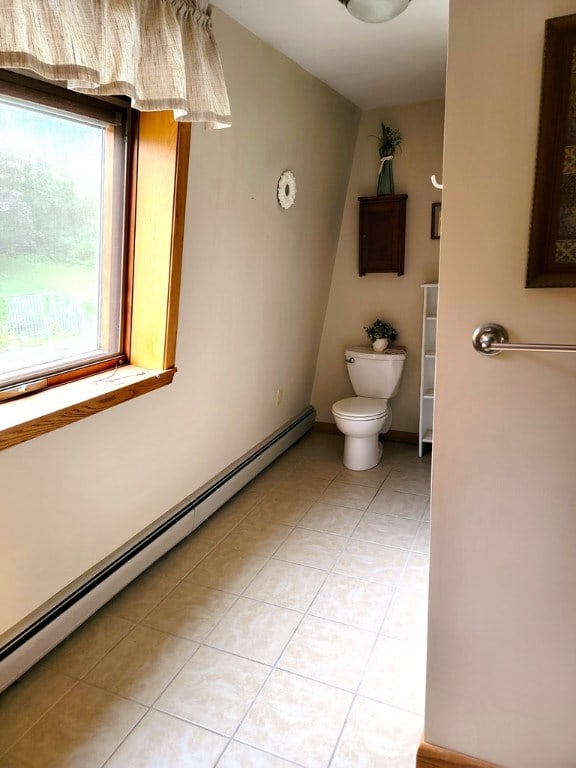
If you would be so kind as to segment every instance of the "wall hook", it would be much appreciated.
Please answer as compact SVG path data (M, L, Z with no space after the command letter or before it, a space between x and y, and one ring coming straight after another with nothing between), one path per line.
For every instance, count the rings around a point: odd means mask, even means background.
M433 186L438 189L443 189L443 184L438 182L435 175L432 175L431 177L431 181Z

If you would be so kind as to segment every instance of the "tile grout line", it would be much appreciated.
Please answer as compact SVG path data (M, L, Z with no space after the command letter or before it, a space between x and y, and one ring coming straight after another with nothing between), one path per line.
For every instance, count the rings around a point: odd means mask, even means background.
M146 715L153 711L162 713L170 717L175 717L175 718L210 731L211 729L206 728L183 718L156 708L156 704L167 689L174 681L184 668L196 654L201 647L203 647L203 643L166 632L161 633L166 635L181 638L197 644L197 646L189 657L184 661L182 665L169 680L158 695L150 705L144 705L139 702L135 702L146 707L146 711L129 732L106 759L100 768L105 768L106 763L110 761L115 753L119 750ZM143 622L148 615L161 603L166 599L183 583L190 583L185 581L186 577L202 562L211 555L218 545L222 543L246 517L258 502L255 502L254 505L247 510L245 515L241 517L231 529L219 539L215 540L215 544L209 550L190 570L180 578L171 590L165 595L152 607L140 619L135 625L147 627ZM229 742L227 742L218 758L219 762L227 747ZM239 596L230 607L231 608L237 603ZM216 732L212 731L218 735L224 736ZM216 590L221 591L225 594L223 590ZM127 634L131 634L132 630ZM107 654L101 659L103 660ZM208 522L209 519L203 522Z
M273 666L259 660L253 659L238 653L223 650L209 644L208 639L210 634L215 631L225 618L233 609L240 599L247 599L259 604L266 601L259 600L245 596L245 592L269 562L273 560L273 556L283 544L285 542L281 542L272 553L266 557L264 562L261 567L244 588L240 594L236 595L236 599L214 626L207 634L203 641L199 642L198 647L188 660L183 666L185 666L201 647L205 647L252 661L254 661L270 668L268 673L256 693L253 697L244 715L236 728L228 739L227 743L222 753L218 759L218 763L232 742L252 708L261 691L275 669L277 669L277 664L287 646L291 641L305 619L306 613L289 608L289 609L302 614L300 619L290 636L284 644L275 661ZM172 679L159 695L152 706L153 707L176 677L183 670L180 670ZM312 603L328 577L328 572L326 572L326 576L322 581L310 602ZM222 543L234 530L236 526L218 543ZM246 514L238 524L244 520L253 509L252 507ZM295 530L297 526L287 526ZM185 575L189 576L193 569ZM272 603L276 607L282 607ZM209 552L203 560L208 557ZM211 590L215 587L209 587ZM223 592L225 590L218 590Z
M336 755L353 707L360 696L360 690L378 642L382 636L382 630L394 604L395 599L401 590L400 583L406 572L410 558L414 554L429 556L426 551L415 549L416 541L425 523L430 523L423 519L429 506L426 506L418 519L403 517L399 515L388 515L393 518L414 520L418 524L409 547L397 547L368 540L353 538L355 533L377 495L384 487L392 472L401 471L401 463L391 465L384 478L378 486L349 483L338 473L330 480L325 476L317 476L313 470L308 473L302 470L301 466L316 461L330 463L334 463L311 454L304 455L291 466L291 461L282 467L291 476L304 476L303 486L315 479L325 485L319 497L315 497L298 521L292 524L280 523L291 529L287 536L271 553L264 556L258 554L264 561L259 569L250 578L239 594L229 592L219 587L197 585L235 598L213 627L204 635L204 639L200 641L161 630L155 630L165 635L181 638L198 645L165 685L162 690L149 706L92 683L86 683L85 679L95 667L107 657L121 642L132 634L137 626L148 627L143 622L155 608L171 596L179 585L197 583L187 579L193 571L212 556L215 550L227 540L233 541L234 536L246 521L248 517L257 507L276 495L289 494L281 478L283 473L278 472L280 486L275 492L273 487L261 491L257 486L251 489L249 484L236 495L240 496L244 491L254 492L256 497L252 504L239 516L234 523L225 533L217 534L212 545L187 572L175 579L173 586L148 610L136 621L129 619L131 627L127 633L112 645L101 658L88 669L80 679L61 673L73 680L71 688L58 698L27 729L21 736L0 754L5 755L69 693L77 687L80 682L108 692L112 695L137 704L144 709L142 715L109 756L103 761L102 766L108 763L150 711L164 712L156 707L156 703L185 667L194 657L201 647L216 648L208 644L208 638L235 607L241 598L254 602L286 609L301 614L297 623L272 665L235 652L216 649L221 652L254 661L270 669L231 736L226 736L208 727L169 713L164 713L171 717L189 723L227 739L226 743L217 759L217 765L220 763L229 746L233 742L273 672L278 670L307 681L349 694L351 698L347 713L340 728L330 757L326 765L331 765ZM370 631L374 636L370 651L367 655L359 680L353 691L300 673L286 670L279 666L280 661L286 650L307 619L313 618L330 623L360 629L346 622L317 616L311 612L313 604L331 576L344 576L368 583L378 584L385 586L383 582L340 572L336 570L344 550L334 557L329 568L286 560L276 556L279 550L295 530L316 532L326 536L339 538L345 540L344 548L354 541L406 552L407 556L395 580L388 605L376 632ZM250 597L245 593L261 573L264 568L274 561L285 562L323 572L324 576L308 602L305 611L276 604L265 599ZM321 503L330 504L330 501L322 501L324 495L328 489L338 483L342 484L355 485L359 488L370 488L374 493L364 510L357 507L342 507L342 509L357 510L362 514L346 534L330 531L307 528L299 524L315 505ZM223 515L218 522L213 516L204 522L212 522L212 527L218 529L217 523L225 519ZM266 755L274 755L263 748L253 745L249 746ZM279 759L289 762L296 767L301 765L281 755L277 755ZM420 496L424 494L403 491L393 488L394 492ZM255 554L249 546L244 553L249 556ZM393 704L386 705L407 712L412 712ZM389 459L389 452L383 454L382 461ZM377 699L367 696L363 698L382 703ZM203 524L193 532L202 530ZM235 496L227 504L234 501ZM331 504L336 507L341 505Z
M171 595L185 580L187 575L213 552L216 548L240 523L252 509L251 507L246 513L221 539L215 540L215 544L209 550L189 571L176 582L171 590L165 595L148 611L134 624L133 628L129 631L125 637L129 636L137 626L141 626L158 631L165 635L187 640L197 644L197 646L187 659L183 663L166 684L151 704L146 705L133 699L127 699L123 696L119 697L143 706L146 710L130 730L112 752L101 765L100 768L105 768L106 764L111 760L114 755L123 745L132 733L149 713L153 711L165 714L170 717L175 717L189 723L192 722L183 718L179 718L173 714L164 712L163 710L157 709L155 705L168 688L202 646L202 644L189 638L185 638L181 636L157 630L142 623L156 607ZM112 692L107 689L94 684L94 687L108 692L118 696L119 694ZM110 649L102 658L98 663L103 660L114 649ZM228 745L227 743L217 761L219 761Z
M8 755L9 751L13 749L16 744L30 732L59 702L75 688L76 688L81 681L68 675L63 675L73 680L73 685L51 704L29 727L6 748L0 751L0 758L4 758ZM13 686L9 686L8 691Z
M232 743L235 738L241 729L242 726L248 717L254 706L261 692L275 670L287 672L280 667L277 666L286 649L292 641L306 619L313 615L309 613L310 609L319 593L325 584L329 576L334 572L333 569L338 559L336 556L330 570L326 570L324 578L318 587L309 603L307 608L297 625L294 629L291 635L285 643L273 666L254 697L253 697L251 702L244 715L241 719L236 729L230 738L228 744ZM334 688L338 690L343 690L336 687L319 681L296 673L287 673L290 674L295 674L302 679L304 679ZM274 558L275 553L276 554L282 545L281 543L269 558L267 562L269 562L275 559L279 560L279 558ZM352 694L350 708L355 699L354 694ZM345 538L351 541L352 532ZM256 574L251 582L247 585L246 590L257 576ZM312 507L319 502L318 500L312 503ZM294 530L299 527L296 523ZM277 755L283 760L284 756ZM348 715L348 713L344 721L346 722ZM306 565L305 567L314 567ZM377 636L376 634L375 640L376 642ZM349 707L348 712L349 714L350 709ZM307 528L302 530L308 530ZM254 746L253 744L248 746ZM338 738L336 744L339 740Z
M318 594L331 574L336 573L334 569L340 557L341 552L334 560L329 570L322 569L316 565L312 566L307 563L294 563L302 566L324 571L326 575L319 585L301 618L288 639L285 643L276 660L254 696L244 715L236 728L228 739L227 743L218 759L219 763L229 746L234 740L253 707L259 695L275 670L284 671L278 664L288 646L292 641L306 619L314 616L309 612ZM267 555L266 560L261 567L244 588L241 594L236 596L236 600L234 602L211 630L187 661L183 664L182 668L192 659L200 647L206 647L215 649L225 653L232 653L229 651L223 651L212 646L207 643L208 637L220 624L241 598L248 599L254 602L259 602L270 605L287 608L290 610L298 610L287 606L279 606L275 603L270 603L266 600L248 597L245 593L266 566L273 560L277 560L283 562L293 563L293 561L284 561L280 558L275 557L278 551L294 531L298 528L305 531L315 529L307 529L299 525L301 521L315 504L322 503L322 495L319 498L315 500L304 514L300 520L293 525L287 526L292 529L290 534L275 548L271 554ZM375 634L371 650L367 657L363 672L357 685L355 691L351 692L349 690L302 675L298 673L288 672L300 678L321 684L347 693L351 693L351 700L346 717L336 741L334 749L328 763L331 763L339 743L352 707L356 699L360 687L378 641L383 624L389 612L398 588L398 584L406 568L408 559L407 558L395 586L386 612L379 625L379 629ZM249 515L259 503L263 503L266 499L266 494L264 498L254 504L246 513L215 545L188 573L183 576L179 583L182 583L198 565L209 557L217 546L221 544L231 537L235 530L239 528ZM355 507L351 509L358 509L362 514L354 526L347 535L335 534L329 531L318 531L329 536L335 536L345 539L349 542L353 541L353 535L364 516L368 510L371 502L375 497L384 484L389 474L389 472L376 490L366 508L362 510ZM153 709L156 702L175 678L182 671L180 669L157 698L154 703L149 709ZM418 521L419 525L413 537L412 546L418 533L422 521ZM235 653L231 655L236 655L240 658L249 658ZM208 587L229 594L223 590L219 590L214 587ZM412 552L411 548L403 551ZM342 507L349 510L351 507ZM374 542L380 546L379 542ZM247 552L253 553L248 549ZM199 727L205 727L198 724ZM260 661L256 663L264 663ZM248 745L252 747L255 745ZM331 483L327 486L330 487ZM343 624L345 626L351 626Z
M408 558L407 558L390 597L390 601L387 607L383 617L375 634L371 649L366 658L363 671L360 675L345 718L340 729L333 749L327 764L327 768L331 766L335 758L337 753L354 706L358 698L361 687L377 646L381 630L393 604L394 597L398 588L398 584L402 577L405 571ZM387 473L386 477L379 487L373 498L375 498L384 485L390 473ZM362 519L361 517L354 529L356 530Z

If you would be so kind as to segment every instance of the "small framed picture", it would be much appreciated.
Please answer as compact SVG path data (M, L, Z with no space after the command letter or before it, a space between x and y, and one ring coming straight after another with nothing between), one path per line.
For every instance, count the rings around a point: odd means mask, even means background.
M431 217L431 239L440 239L441 233L441 210L442 202L432 202Z

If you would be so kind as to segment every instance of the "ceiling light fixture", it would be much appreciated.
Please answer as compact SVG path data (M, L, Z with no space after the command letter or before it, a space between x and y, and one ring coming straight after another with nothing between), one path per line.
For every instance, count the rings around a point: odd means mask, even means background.
M372 23L386 22L394 18L403 12L408 6L411 0L338 0L347 7L349 14L362 21Z

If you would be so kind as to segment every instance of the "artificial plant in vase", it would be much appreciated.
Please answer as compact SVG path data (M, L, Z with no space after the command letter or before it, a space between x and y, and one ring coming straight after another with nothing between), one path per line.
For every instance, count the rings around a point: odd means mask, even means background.
M373 349L378 352L382 352L388 347L389 343L394 341L397 338L398 334L397 330L389 323L378 318L373 323L373 324L364 328L372 344Z
M394 184L392 164L393 157L397 149L401 146L402 138L399 130L385 125L381 122L381 133L379 137L379 145L380 165L377 188L377 195L394 194Z

